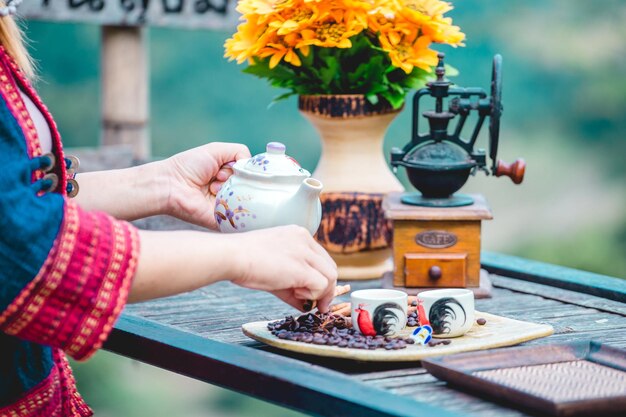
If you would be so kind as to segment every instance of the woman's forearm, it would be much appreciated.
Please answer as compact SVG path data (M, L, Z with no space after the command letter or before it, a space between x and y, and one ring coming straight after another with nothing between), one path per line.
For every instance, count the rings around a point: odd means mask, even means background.
M130 293L129 301L134 302L167 296L194 290L221 280L227 280L246 288L269 291L296 308L301 309L305 300L318 300L318 310L326 312L333 297L337 274L336 264L304 227L284 226L274 228L232 234L186 231L175 232L159 231L139 231L140 253L137 268Z
M164 213L168 199L169 187L169 181L160 168L160 162L156 162L125 169L82 173L77 176L80 190L76 198L77 202L86 210L93 210L104 211L117 218L130 221L149 216Z
M129 297L129 302L135 302L167 296L189 291L208 285L221 280L237 278L237 262L231 257L235 252L233 235L219 235L214 233L189 231L168 232L156 231L140 231L141 250L137 269Z

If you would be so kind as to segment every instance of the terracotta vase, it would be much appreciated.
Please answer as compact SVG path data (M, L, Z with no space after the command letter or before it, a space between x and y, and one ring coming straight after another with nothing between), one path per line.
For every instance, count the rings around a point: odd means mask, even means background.
M324 184L324 191L321 196L323 216L316 238L329 252L338 265L340 279L369 279L380 278L385 272L393 269L391 246L392 225L383 217L382 200L386 193L403 190L403 186L389 170L383 150L384 135L390 124L400 111L392 109L389 105L371 105L363 95L313 95L299 97L299 111L318 130L322 143L322 155L313 176Z

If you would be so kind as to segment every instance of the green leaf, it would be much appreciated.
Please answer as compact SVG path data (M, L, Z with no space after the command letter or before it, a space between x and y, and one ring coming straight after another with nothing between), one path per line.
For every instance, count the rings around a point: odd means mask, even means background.
M269 78L274 77L270 69L269 71L269 68L259 64L252 64L242 70L245 73L254 75L260 78Z
M454 77L459 76L460 72L458 69L450 65L446 64L444 64L445 66L446 76L449 77Z
M425 78L413 77L408 77L402 84L405 88L410 89L416 90L420 89L424 87L426 83L426 79Z
M313 64L315 53L314 47L309 49L309 54L306 56L299 51L297 52L302 62L302 67L300 68L311 68Z
M366 99L373 105L375 105L379 103L379 100L378 95L374 94L368 94L367 96L366 94Z
M381 92L381 96L385 98L390 104L394 109L398 109L403 106L405 95L403 92L402 94L391 92L393 91L387 91L382 93Z
M282 63L272 69L269 68L269 59L264 60L256 60L254 64L249 65L247 68L243 69L243 73L248 73L256 76L260 78L265 78L270 80L285 81L290 80L294 78L294 71L286 67L287 64Z
M370 103L376 104L385 99L395 108L401 107L408 93L412 90L422 88L428 79L429 73L416 67L409 75L392 64L388 53L381 48L378 39L363 32L350 38L352 44L352 48L327 48L312 46L309 55L305 57L298 51L302 64L299 68L282 61L276 68L269 69L269 58L257 59L243 72L267 79L272 86L285 89L288 91L276 97L275 102L297 94L364 94ZM446 67L451 77L457 73L452 67Z
M273 98L272 103L276 103L276 102L284 100L296 94L294 92L290 91L291 92L284 93Z
M339 63L336 57L330 55L325 58L325 62L326 66L319 69L320 81L326 86L330 86L331 82L338 72L340 67Z
M368 62L360 64L353 72L347 74L348 83L356 88L364 88L368 89L379 80L384 69L384 58L381 56L375 56Z

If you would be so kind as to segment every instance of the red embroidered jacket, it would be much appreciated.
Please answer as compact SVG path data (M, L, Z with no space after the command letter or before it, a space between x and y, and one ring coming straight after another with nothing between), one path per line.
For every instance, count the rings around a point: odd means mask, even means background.
M59 134L53 119L33 89L4 49L0 45L0 164L3 168L0 174L0 417L21 417L44 416L48 417L87 416L92 414L78 393L64 354L80 360L90 357L103 343L124 306L135 270L139 244L136 229L128 223L116 220L104 213L84 211L66 196L67 178L66 166ZM47 119L52 135L56 163L45 178L37 132L18 90L27 94ZM55 189L45 190L54 186L49 173L59 179Z

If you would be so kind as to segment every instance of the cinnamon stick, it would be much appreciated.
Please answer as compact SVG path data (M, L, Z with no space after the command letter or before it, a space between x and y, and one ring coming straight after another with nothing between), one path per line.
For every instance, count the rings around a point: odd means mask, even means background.
M352 308L350 303L348 303L348 305L334 312L334 314L340 315L346 317L351 316L351 312Z
M330 306L330 311L333 312L344 309L346 307L350 307L351 303L349 302L344 302L336 304Z

